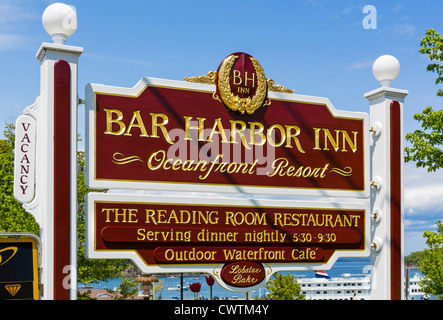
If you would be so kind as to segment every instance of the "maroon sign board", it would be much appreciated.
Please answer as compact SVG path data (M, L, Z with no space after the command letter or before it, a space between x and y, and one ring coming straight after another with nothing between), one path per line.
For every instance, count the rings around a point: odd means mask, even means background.
M349 256L367 256L370 246L368 242L369 225L368 220L368 206L352 203L324 203L304 201L230 199L226 198L214 199L152 195L131 195L96 193L90 193L87 197L87 224L88 240L86 252L90 258L130 258L145 272L169 272L189 267L196 270L212 272L217 266L244 261L265 264L274 270L288 270L295 266L321 266L325 268L332 265L338 257Z

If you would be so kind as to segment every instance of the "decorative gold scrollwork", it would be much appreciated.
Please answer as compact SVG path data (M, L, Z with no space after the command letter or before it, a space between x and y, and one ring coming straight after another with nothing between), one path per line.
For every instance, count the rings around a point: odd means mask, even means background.
M267 79L268 89L268 91L272 91L277 92L287 93L291 94L294 93L295 90L290 89L286 87L282 86L278 84L274 84L274 80L272 79Z
M263 69L259 62L254 57L249 57L257 75L257 89L254 96L242 98L232 93L229 80L232 67L233 67L238 56L234 55L230 55L224 60L220 66L218 73L215 71L211 71L206 75L190 77L185 77L184 80L188 82L208 84L216 84L219 90L213 94L214 99L221 101L229 108L234 111L238 111L243 114L245 113L252 114L263 105L269 105L270 101L267 97L267 91L281 92L291 94L295 91L274 83L274 79L267 79Z
M209 71L206 75L190 77L185 77L184 80L188 82L198 83L209 84L215 84L216 77L217 73L216 71Z
M343 168L345 169L335 168L331 169L330 172L333 172L343 176L345 176L347 177L352 175L352 168L348 166L348 167Z
M138 156L134 156L124 157L123 153L117 152L113 154L113 163L121 165L137 161L143 162L143 160Z

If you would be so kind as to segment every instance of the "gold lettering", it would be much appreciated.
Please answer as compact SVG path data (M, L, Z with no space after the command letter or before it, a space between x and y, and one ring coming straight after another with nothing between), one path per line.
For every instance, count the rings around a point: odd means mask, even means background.
M285 130L282 125L277 124L273 124L267 131L267 139L271 146L276 147L280 147L284 143L286 138L286 134ZM280 142L278 143L276 143L274 139L275 134L273 133L274 129L278 129L280 132L280 137L281 135Z
M238 87L238 88L237 92L240 93L245 93L249 94L250 92L250 88L246 87Z
M305 152L302 147L298 138L298 136L300 133L300 128L297 126L290 125L286 125L286 146L284 147L291 148L292 148L291 139L293 139L295 143L297 148L301 153L305 153ZM295 133L291 133L292 130L295 130Z
M262 124L258 122L250 122L250 135L251 133L250 140L252 145L258 145L260 146L265 144L266 140L266 136L263 134L264 128L263 124ZM260 138L260 142L256 142L256 136L257 134ZM258 127L258 130L256 130L256 127Z
M147 164L150 170L156 170L160 168L165 159L166 155L165 151L163 150L159 150L156 152L152 153L148 160ZM157 155L161 154L161 159L157 158ZM157 162L159 164L154 165L153 166L153 161ZM168 161L170 160L169 158Z
M232 232L216 231L212 231L205 229L201 229L201 230L197 235L197 239L198 241L207 242L233 242L237 241L236 236L237 238L238 232Z
M236 85L241 85L242 83L241 72L238 70L233 70L233 84ZM238 80L239 82L236 81Z
M224 143L229 143L229 142L224 131L223 124L222 126L221 118L217 118L214 120L214 124L207 141L211 142L213 141L212 138L213 134L219 134L221 137L221 142Z
M346 130L339 129L335 129L335 139L329 129L323 128L314 128L314 146L313 150L326 150L330 150L327 143L330 143L335 151L338 151L340 148L340 133L342 136L342 141L341 152L347 152L346 144L348 145L354 153L357 151L357 139L358 131L352 131L353 137L352 139L349 134ZM320 145L320 132L323 131L324 135L324 145L323 149Z
M328 130L330 129L324 129L323 127L323 130L325 134L324 142L325 146L323 150L330 150L328 147L328 140L330 141L335 151L337 151L339 148L338 144L339 142L339 136L340 130L334 130L336 133L336 139L334 140L330 131Z
M345 147L345 142L348 142L349 146L350 146L352 151L355 153L357 149L357 136L358 132L356 131L352 131L353 135L354 135L353 140L353 142L349 136L348 132L344 130L341 130L343 137L343 147L342 151L347 153L347 149Z
M329 165L328 163L323 167L315 168L300 166L294 173L295 167L293 166L289 166L289 161L285 158L278 158L272 162L272 168L275 170L272 172L267 172L267 177L272 177L278 174L280 176L285 176L300 177L307 178L312 176L317 177L324 178L326 174L326 171Z
M136 223L138 222L138 218L137 220L136 216L138 212L138 210L136 209L129 209L129 218L128 222L131 223Z
M169 211L165 209L145 209L145 223L150 224L158 225L159 224L187 224L187 223L199 225L206 224L214 225L218 224L219 220L218 211L216 210L208 210L202 211L198 210L194 210L191 212L187 210L179 210L179 212L172 210Z
M250 87L255 87L255 72L252 73L252 78L248 78L248 73L249 72L245 71L245 84L246 88L248 86L247 82L249 81L247 80L252 80L252 86Z
M138 229L137 232L138 235L137 238L138 241L142 241L145 240L145 234L142 232L145 232L145 229Z
M250 212L244 213L240 211L236 212L230 211L226 211L225 214L225 224L227 225L231 225L236 226L244 224L247 225L267 225L266 216L266 212Z
M155 138L159 138L157 129L160 128L166 141L171 144L175 144L174 143L170 138L167 130L165 126L167 125L169 121L168 116L162 113L150 113L150 114L152 118L152 133L151 137ZM158 118L162 118L162 122L158 122Z
M110 210L112 210L113 212L114 209L103 208L102 211L103 213L105 210L106 215L106 219L105 222L110 222L110 216L109 218Z
M317 248L311 249L313 248L307 248L305 249L293 249L292 252L292 259L295 260L315 260L316 256L316 252Z
M138 211L137 209L133 209L121 208L123 209L115 208L103 208L102 211L106 216L105 222L113 222L120 223L118 222L127 223L137 223L138 221L137 215ZM111 221L111 214L114 214L114 221Z
M123 121L121 121L123 118L123 114L120 110L116 109L103 109L106 113L106 132L105 130L104 134L116 135L120 135L123 134L126 128L126 127ZM119 127L118 131L113 131L113 125L114 123L118 125ZM117 115L117 118L113 119L113 114Z
M184 116L185 122L185 140L192 140L190 136L190 130L198 130L198 141L205 141L204 134L204 122L206 119L201 117L197 117L198 122L198 126L191 125L191 121L193 117L189 116Z
M321 150L319 141L320 141L319 133L321 129L322 128L314 128L316 127L313 128L315 132L315 148L314 146L313 150Z
M246 128L246 123L240 120L230 120L231 126L231 138L230 142L237 144L236 135L239 134L243 145L248 149L252 149L251 148L248 144L244 135L243 132ZM240 129L237 129L237 124L241 125L240 126Z
M272 169L273 167L274 171L271 175L268 171L267 175L268 177L272 177L278 173L284 168L288 166L288 160L285 158L279 158L275 160L274 160L272 164ZM277 162L277 166L276 164Z
M141 137L149 137L149 135L148 135L142 118L140 114L140 110L135 110L137 111L134 111L129 125L125 133L123 134L126 136L132 136L132 134L130 132L133 127L139 128L141 133L140 136ZM136 121L137 123L134 122Z

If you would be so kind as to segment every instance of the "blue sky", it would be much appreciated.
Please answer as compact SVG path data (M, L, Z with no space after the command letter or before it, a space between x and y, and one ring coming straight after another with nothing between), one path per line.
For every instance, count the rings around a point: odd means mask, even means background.
M439 87L435 85L435 74L426 71L427 57L418 53L420 41L429 27L443 34L441 15L443 4L440 0L428 1L405 0L401 1L315 0L285 1L165 1L131 0L127 1L80 0L64 2L76 6L78 17L78 30L68 39L67 44L83 47L84 51L79 64L79 96L83 99L85 84L98 83L132 88L143 76L180 80L187 76L201 75L216 69L224 57L233 52L242 51L253 55L262 65L268 77L300 94L327 97L337 109L368 112L368 103L363 94L379 87L372 74L372 63L382 54L391 54L401 62L401 72L392 87L410 90L405 102L405 133L417 129L420 125L411 117L429 105L440 110L442 99L435 95ZM57 1L35 0L0 0L0 123L14 123L25 107L33 103L39 92L39 61L34 57L42 42L52 42L41 23L41 16L46 6ZM413 164L405 164L405 254L426 248L422 235L424 230L435 230L435 222L443 217L443 172L428 173L422 169L416 169ZM362 10L365 5L373 5L377 11L377 29L364 29L362 22L366 15Z

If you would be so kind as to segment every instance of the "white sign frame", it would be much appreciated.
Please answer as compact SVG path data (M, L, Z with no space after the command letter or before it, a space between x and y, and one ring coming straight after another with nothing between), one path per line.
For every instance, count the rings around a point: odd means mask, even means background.
M85 201L86 209L86 238L85 255L91 259L131 259L143 273L173 273L200 272L212 274L216 278L220 285L229 290L239 292L248 292L263 285L274 272L287 271L329 270L340 257L369 257L371 250L370 232L371 220L370 204L368 200L350 202L287 200L256 199L248 198L241 199L235 198L196 197L160 195L156 194L134 194L100 193L92 192L87 194ZM177 265L158 265L148 266L135 250L108 251L104 250L95 251L95 222L94 205L95 201L143 203L161 203L190 205L194 204L205 205L227 205L253 207L313 208L336 209L354 209L365 210L364 233L364 250L336 250L326 263L303 263L299 264L283 263L264 263L266 274L265 281L253 287L241 288L234 288L224 283L220 278L220 271L224 264L220 263L199 265L189 264Z

